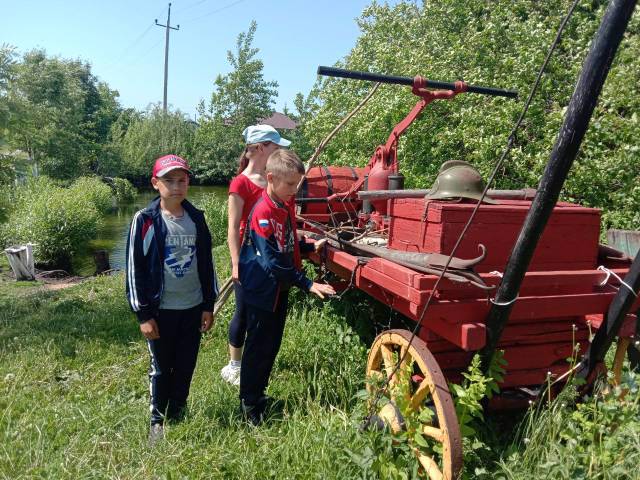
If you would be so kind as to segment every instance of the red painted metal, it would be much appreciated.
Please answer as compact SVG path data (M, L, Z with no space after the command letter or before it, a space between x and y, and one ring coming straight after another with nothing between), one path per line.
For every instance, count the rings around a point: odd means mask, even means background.
M350 212L355 218L363 203L355 198L348 202L342 202L338 195L349 191L353 184L363 177L364 169L348 167L313 167L307 173L300 190L301 196L305 198L325 198L334 196L331 202L302 203L300 207L300 213L305 216L328 215L332 213L341 213ZM328 221L329 217L319 217L324 218Z
M362 177L352 185L348 192L334 194L332 200L337 198L354 197L356 193L364 185L364 175L368 176L368 190L385 190L389 187L388 179L389 175L398 172L397 148L399 138L420 114L427 105L436 100L445 99L450 99L467 90L467 83L460 81L455 82L455 90L438 90L434 91L426 89L427 80L423 77L415 76L412 92L421 98L405 118L394 127L385 144L377 147L366 168ZM378 215L375 218L378 230L381 226L380 223L382 216L386 215L387 200L372 201L373 206Z
M602 323L602 319L619 286L617 282L602 284L609 277L597 267L603 265L622 277L629 271L630 259L599 256L600 210L558 201L523 282L498 348L503 349L508 365L502 388L539 386L545 382L548 374L561 375L571 367L566 358L579 356L585 351L592 335ZM357 257L330 246L322 254L312 253L309 259L318 264L323 263L346 284L357 288L420 324L419 334L436 358L448 380L458 381L474 353L486 344L486 328L484 322L491 305L489 295L474 286L443 279L434 292L437 276L423 274L381 258L370 259L367 263L359 263ZM360 212L359 219L389 228L388 248L397 250L449 254L475 206L473 202L426 201L418 197L375 201L373 214ZM487 248L487 257L475 268L486 284L496 286L531 204L530 200L501 200L497 205L482 205L455 256L462 258L472 258L478 255L478 243ZM387 189L389 174L398 172L397 140L429 103L437 99L449 99L466 90L466 84L458 82L455 90L431 92L424 88L423 79L416 77L413 92L421 98L407 116L394 128L385 144L378 147L365 170L349 188L328 196L334 201L353 196L363 186L364 175L368 175L368 188L372 190ZM319 210L301 215L307 219L328 223L332 220L327 213ZM635 333L635 315L629 315L620 335L631 336ZM321 188L315 195L326 196L328 192ZM434 294L428 309L424 311L427 299ZM640 307L639 300L633 308Z

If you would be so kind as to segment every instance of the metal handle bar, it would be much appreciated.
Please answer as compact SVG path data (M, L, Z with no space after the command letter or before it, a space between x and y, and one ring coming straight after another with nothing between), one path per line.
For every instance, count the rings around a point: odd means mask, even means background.
M386 75L373 73L349 70L333 67L319 66L317 70L318 75L330 76L337 77L369 81L414 86L414 78L410 77ZM509 98L517 98L518 91L500 89L489 87L467 85L467 92L470 92L495 96L501 96ZM430 80L426 80L426 86L432 88L440 89L455 90L455 84L450 82L446 82Z

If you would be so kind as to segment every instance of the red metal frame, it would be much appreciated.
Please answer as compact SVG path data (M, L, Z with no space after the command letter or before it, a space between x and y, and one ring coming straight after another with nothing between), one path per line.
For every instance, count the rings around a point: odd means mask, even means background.
M337 193L328 198L329 201L354 196L357 191L361 189L364 183L365 176L377 165L381 168L396 173L398 170L397 147L399 138L404 132L416 119L427 105L436 100L446 100L451 99L460 93L467 91L467 84L462 81L455 81L455 90L428 90L426 87L427 79L421 76L415 76L412 93L421 98L403 120L394 127L385 144L377 147L368 164L363 175L353 185L347 192Z
M542 385L549 374L564 374L570 367L566 359L583 353L593 332L599 327L616 292L610 285L600 286L605 274L595 268L595 260L581 263L567 263L567 258L561 256L558 265L550 263L527 272L498 348L504 349L508 367L502 387ZM491 305L486 293L472 286L442 279L435 293L436 276L423 274L381 258L374 258L363 264L353 255L329 245L322 254L312 253L309 258L317 264L325 264L328 269L343 280L341 285L352 285L420 324L419 336L427 343L450 381L457 381L473 354L486 344L486 327L484 322ZM363 187L365 175L383 171L398 173L397 147L400 137L430 102L441 99L450 99L467 90L465 82L456 82L454 90L431 91L426 89L426 79L415 76L412 92L421 98L402 121L395 126L385 144L377 147L361 177L347 191L329 196L328 201L352 197ZM401 217L401 210L410 221L428 222L434 219L423 218L425 206L418 209L416 201L395 201L402 203L399 211L392 202L375 213L371 220L391 225ZM596 242L600 219L597 215L597 223L589 224L576 242ZM622 277L627 273L630 262L617 259L604 265ZM551 244L558 244L575 256L578 247L565 239L559 229ZM480 224L476 228L489 230L486 237L504 236L506 226ZM621 332L621 336L634 336L636 315L629 315ZM487 285L498 285L501 280L496 274L480 270L479 275ZM398 227L399 235L415 236L416 225L406 221ZM567 204L557 205L570 210L567 218L588 213L584 208ZM452 216L442 228L429 235L451 235ZM508 215L508 202L503 202L491 215ZM420 216L415 218L405 214L413 206ZM512 247L503 242L497 251ZM433 294L428 310L424 311L427 300ZM388 209L390 219L382 220ZM640 307L639 299L632 308Z

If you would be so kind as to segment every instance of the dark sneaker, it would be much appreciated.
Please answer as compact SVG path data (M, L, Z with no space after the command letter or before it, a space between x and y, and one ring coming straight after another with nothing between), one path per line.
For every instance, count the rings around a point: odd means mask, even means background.
M186 413L186 406L183 404L177 405L173 403L169 402L166 416L166 420L168 420L175 423L180 422L185 419Z
M259 398L257 404L263 413L262 412L263 417L268 418L275 416L279 416L283 413L285 404L283 400L277 399L264 395Z
M149 437L148 439L150 447L154 447L164 439L164 429L162 424L154 424L150 426Z
M241 400L241 408L242 414L246 421L250 423L255 426L259 426L263 422L264 418L264 411L261 405L249 405L245 404L244 400Z

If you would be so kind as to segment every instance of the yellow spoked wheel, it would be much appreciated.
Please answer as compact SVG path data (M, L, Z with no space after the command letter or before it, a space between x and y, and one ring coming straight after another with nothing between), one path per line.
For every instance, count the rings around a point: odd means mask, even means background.
M376 390L387 378L389 381L385 396L389 401L377 410L377 418L388 425L392 432L397 433L408 428L402 411L419 414L426 408L433 412L421 417L429 419L426 423L422 421L410 428L415 428L417 432L410 432L409 438L415 453L427 476L433 480L456 480L462 470L462 447L460 430L452 398L445 379L435 359L423 341L416 336L409 346L411 332L397 329L384 332L375 339L368 356L367 373L367 385L371 398L376 398ZM402 364L396 369L396 363L404 356ZM417 445L415 438L421 439ZM423 444L425 439L429 446Z
M615 385L620 385L621 379L622 370L624 362L628 347L631 343L631 339L626 337L622 337L618 339L617 344L616 350L612 367L613 379Z

